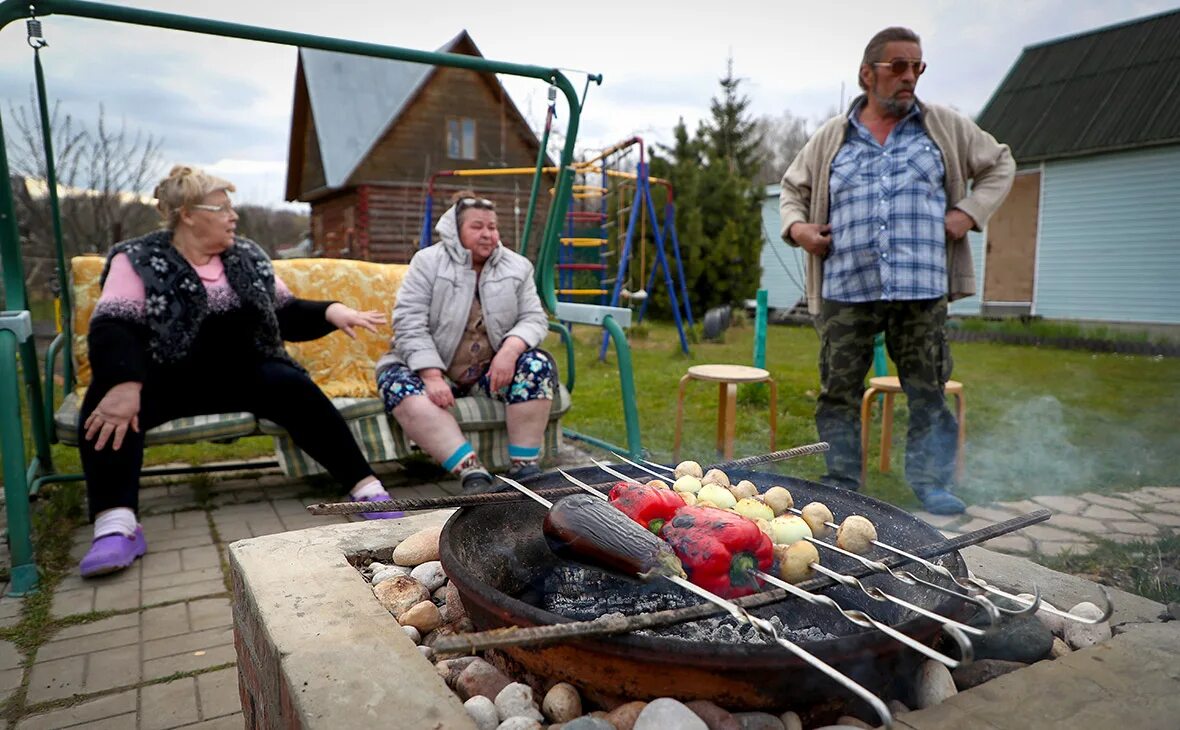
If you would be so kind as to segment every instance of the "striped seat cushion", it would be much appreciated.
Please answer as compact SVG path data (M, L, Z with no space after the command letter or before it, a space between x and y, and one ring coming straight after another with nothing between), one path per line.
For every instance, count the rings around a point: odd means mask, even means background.
M456 399L455 404L449 410L464 431L482 431L504 429L506 421L506 404L486 397L465 397ZM558 418L570 409L570 395L563 385L559 385L552 403L550 418Z
M171 443L186 443L204 441L231 440L257 433L257 423L253 415L247 412L194 416L171 420L146 432L145 442L148 446ZM78 446L78 425L82 400L78 393L71 393L66 397L54 416L55 431L60 442L70 446Z
M380 398L367 398L342 397L330 399L333 405L346 421L351 421L385 413L383 403ZM262 433L268 435L282 435L287 432L276 423L265 418L259 420L259 428Z
M484 397L457 398L456 406L450 409L483 464L490 469L502 469L510 466L504 404ZM403 459L418 452L418 447L409 440L393 418L386 415L380 407L377 414L348 419L348 426L367 461L374 463ZM283 472L289 476L300 477L325 471L318 463L296 446L282 430L275 434L275 453ZM561 384L554 399L542 446L542 458L556 455L562 443L560 419L570 408L571 398L565 387ZM263 421L265 430L278 427Z

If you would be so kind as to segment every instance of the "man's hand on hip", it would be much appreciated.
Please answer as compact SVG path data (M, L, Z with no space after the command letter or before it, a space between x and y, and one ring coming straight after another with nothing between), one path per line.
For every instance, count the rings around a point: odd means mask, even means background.
M789 229L789 236L807 252L820 257L826 256L831 245L831 226L827 224L820 224L796 222Z
M946 215L945 224L945 228L948 239L955 240L963 238L975 225L975 221L967 214L959 209L955 208L950 210Z

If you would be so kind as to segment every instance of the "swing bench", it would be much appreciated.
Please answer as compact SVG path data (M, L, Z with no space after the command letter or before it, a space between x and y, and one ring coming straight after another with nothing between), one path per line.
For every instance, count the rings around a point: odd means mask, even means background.
M615 344L627 445L622 446L564 429L564 436L637 457L642 453L630 351L623 329L631 324L628 308L558 302L555 292L555 268L561 223L565 216L573 179L572 161L581 109L575 90L565 75L553 68L502 62L472 56L415 50L75 0L57 0L35 3L0 0L0 28L25 18L33 54L36 93L41 121L56 256L60 319L57 335L47 351L44 378L38 366L13 197L9 185L0 185L0 260L3 264L4 299L0 310L0 438L11 563L9 595L23 595L37 588L38 574L31 542L30 500L44 484L83 480L82 475L60 473L54 467L51 443L68 441L74 430L69 411L82 359L84 321L75 291L87 291L95 297L98 261L65 261L52 139L40 51L45 45L37 15L59 14L367 56L533 78L549 83L551 101L560 89L569 107L566 136L559 163L556 188L536 262L537 288L546 309L555 320L550 325L565 344L567 364L563 402L555 402L554 411L559 417L569 405L568 391L573 391L575 373L573 340L563 321L600 326ZM229 438L268 430L267 425L248 414L232 429L201 431L190 423L184 440ZM266 466L252 463L141 470L144 476L218 471ZM387 269L380 274L392 277L397 266L363 262L317 260L313 265ZM61 376L66 409L55 412L54 364L59 356L62 360ZM276 261L276 268L297 294L313 297L315 292L300 289L296 272L281 269L286 263ZM547 124L529 207L534 209L548 131ZM9 170L0 120L0 179L8 180ZM31 432L32 454L25 454L25 423ZM346 349L328 358L360 359ZM87 289L73 289L84 282L86 271L92 278ZM288 459L288 470L298 474L301 467Z

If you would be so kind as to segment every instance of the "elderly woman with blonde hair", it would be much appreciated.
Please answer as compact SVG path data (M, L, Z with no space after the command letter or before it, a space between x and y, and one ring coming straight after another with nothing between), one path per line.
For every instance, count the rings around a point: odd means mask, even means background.
M145 431L170 420L197 415L247 411L280 424L303 450L317 460L358 501L376 501L388 498L338 412L301 367L286 352L282 342L317 339L338 329L353 338L358 327L375 332L386 318L378 312L359 312L339 302L298 299L276 275L266 254L256 243L236 235L237 216L228 194L236 188L229 182L192 167L176 165L156 189L157 207L164 221L162 229L112 247L102 277L102 291L90 322L89 353L94 379L84 398L79 428L81 457L87 483L90 515L95 524L93 544L79 566L84 577L123 570L146 552L146 541L136 516Z

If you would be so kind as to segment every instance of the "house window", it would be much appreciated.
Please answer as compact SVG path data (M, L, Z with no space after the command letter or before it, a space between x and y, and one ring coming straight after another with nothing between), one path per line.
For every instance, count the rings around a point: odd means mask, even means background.
M476 152L475 135L476 127L475 120L471 118L448 117L446 121L447 127L446 132L447 156L452 159L461 159L472 160L476 159Z

